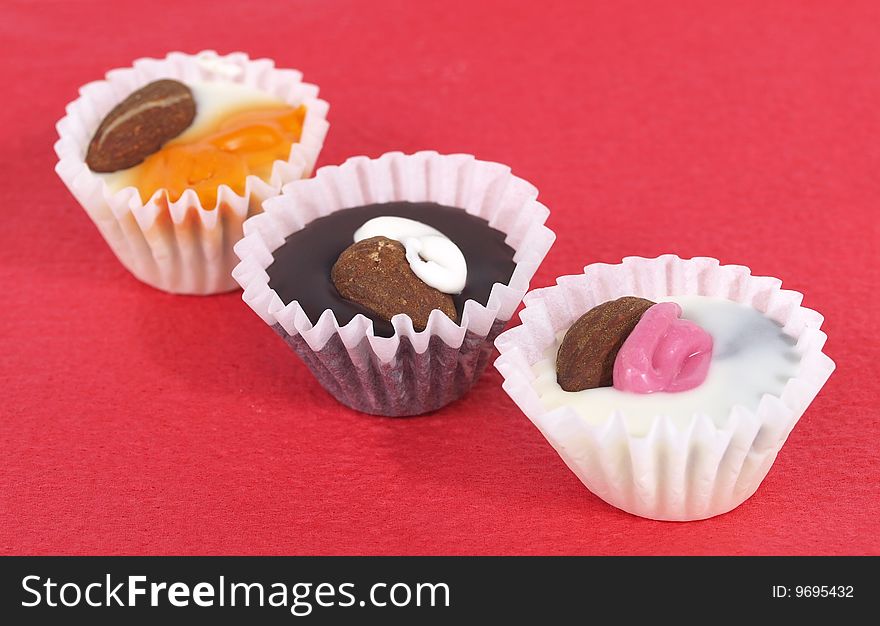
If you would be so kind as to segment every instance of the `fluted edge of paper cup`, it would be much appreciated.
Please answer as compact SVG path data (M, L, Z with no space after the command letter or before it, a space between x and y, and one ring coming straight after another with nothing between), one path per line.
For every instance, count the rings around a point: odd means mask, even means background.
M752 275L748 267L721 264L717 259L703 257L687 259L666 255L653 259L626 257L620 265L596 264L585 267L583 274L559 277L557 285L529 292L520 315L521 324L501 334L495 342L500 354L494 364L504 378L503 389L547 439L568 466L590 491L610 504L635 515L658 520L683 521L703 519L728 512L755 493L797 422L835 369L835 363L821 351L828 336L820 330L823 315L801 306L803 294L782 288L780 279ZM646 435L628 433L624 414L618 411L592 426L569 406L547 411L533 386L533 366L556 340L556 336L594 305L631 294L654 300L668 296L699 295L724 298L753 307L781 325L785 333L794 338L801 361L799 373L785 385L780 395L765 394L755 410L735 405L722 428L705 415L695 414L684 429L665 416L655 416Z
M156 288L172 293L205 295L233 290L238 286L229 274L236 261L231 247L242 235L242 224L246 218L260 211L263 200L278 194L283 184L311 175L329 127L326 117L330 105L318 98L318 87L302 81L302 73L297 70L277 68L271 59L251 59L242 51L221 55L209 50L193 54L172 51L163 59L141 58L134 61L131 67L114 69L106 73L105 79L89 83L80 88L78 98L67 105L66 114L56 125L59 137L54 147L58 160L56 172L95 224L121 263L140 280ZM243 196L224 185L219 186L217 207L203 207L194 190L187 190L177 201L169 203L163 189L144 201L135 187L129 187L113 192L102 178L91 171L84 161L89 142L101 121L113 107L134 91L159 78L170 78L182 81L228 81L253 87L269 93L292 105L306 105L306 114L300 140L292 145L287 161L275 160L269 181L253 175L247 177Z
M555 239L555 234L544 225L550 211L537 200L537 188L512 174L509 167L464 154L444 155L428 151L407 155L394 151L373 159L362 156L350 158L340 165L321 167L312 178L285 185L281 195L264 202L264 212L244 222L245 235L234 247L241 261L232 273L244 290L242 299L298 353L326 389L344 404L367 413L392 416L423 414L443 406L466 394L492 357L492 342L515 311L529 287L530 281ZM291 235L315 219L345 208L393 201L432 202L458 207L489 222L490 226L506 233L506 243L514 249L515 268L508 284L494 283L485 306L471 299L465 303L459 324L435 309L424 331L416 331L408 315L396 315L391 322L395 331L392 337L375 336L372 321L360 314L341 327L331 310L325 311L313 325L297 301L285 304L270 286L266 270L273 261L273 252Z

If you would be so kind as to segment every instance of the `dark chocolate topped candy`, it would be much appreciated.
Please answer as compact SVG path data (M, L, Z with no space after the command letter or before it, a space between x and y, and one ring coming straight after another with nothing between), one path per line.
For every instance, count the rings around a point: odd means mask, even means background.
M488 222L461 209L427 202L394 202L343 209L313 221L287 238L284 244L273 253L274 260L267 270L270 286L286 305L296 300L314 324L327 308L333 311L341 326L360 313L373 321L375 335L389 337L395 332L391 324L366 308L342 297L331 281L331 270L342 252L352 245L354 232L368 220L382 216L403 217L419 221L440 231L460 248L467 262L468 271L466 285L461 293L452 296L457 314L460 320L465 302L471 299L485 306L494 283L508 283L516 266L513 260L514 250L504 242L505 234L489 226Z

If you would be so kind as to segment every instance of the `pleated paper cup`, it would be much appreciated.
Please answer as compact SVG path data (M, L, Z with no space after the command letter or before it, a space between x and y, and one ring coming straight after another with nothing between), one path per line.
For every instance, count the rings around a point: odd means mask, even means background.
M560 277L555 286L529 292L520 316L522 324L500 335L495 342L501 354L494 364L504 377L503 388L589 490L613 506L646 518L681 521L703 519L730 511L755 493L796 423L834 370L835 363L821 351L827 338L820 328L823 318L818 312L800 306L803 295L782 288L780 279L752 276L748 267L721 264L713 258L681 259L671 254L652 259L628 257L619 265L595 264L586 267L583 274ZM798 372L785 386L780 396L764 394L757 407L734 406L721 427L707 415L695 414L683 424L660 414L652 418L646 431L635 432L622 411L587 419L568 406L547 410L535 389L533 365L546 358L546 351L557 342L557 334L565 331L583 314L600 303L631 294L656 301L671 296L697 295L724 298L753 307L783 327L783 332L796 340L795 350L802 356Z
M275 68L273 61L266 59L250 60L244 52L220 56L210 50L194 55L172 52L163 59L143 58L136 60L131 68L115 69L107 73L105 80L90 83L80 88L80 97L66 107L66 116L57 123L59 138L54 147L58 158L56 172L88 214L121 263L138 279L156 288L173 293L202 295L229 291L238 287L229 274L236 262L232 246L242 235L242 224L246 218L260 212L262 201L278 194L285 183L310 176L328 130L327 103L317 98L318 87L302 82L302 74L297 70ZM232 82L259 89L294 106L306 105L306 113L300 141L294 144L286 161L275 160L269 181L253 176L247 176L244 195L239 195L226 185L219 186L217 205L203 207L194 190L187 190L177 201L169 203L165 190L159 190L149 198L142 198L136 188L130 186L113 193L103 178L90 170L85 161L89 144L102 119L120 102L133 92L150 82L167 77L181 81Z
M232 274L244 289L243 300L288 343L310 369L322 386L343 404L366 413L388 416L418 415L438 409L463 396L476 382L492 355L492 342L515 312L533 276L556 237L544 224L550 211L536 200L537 188L512 174L507 166L477 160L471 155L439 155L433 151L413 154L388 153L376 159L355 156L339 166L321 167L314 178L285 185L282 195L264 202L264 211L244 224L245 236L234 248L241 261ZM473 300L466 301L459 324L437 310L431 313L425 331L415 331L410 318L401 314L392 318L393 337L375 336L372 321L360 314L341 327L330 309L312 323L296 300L285 304L269 285L268 267L273 261L273 252L292 234L318 218L349 207L397 201L432 202L459 208L487 220L490 226L506 234L506 243L514 249L515 268L508 284L494 283L485 306Z

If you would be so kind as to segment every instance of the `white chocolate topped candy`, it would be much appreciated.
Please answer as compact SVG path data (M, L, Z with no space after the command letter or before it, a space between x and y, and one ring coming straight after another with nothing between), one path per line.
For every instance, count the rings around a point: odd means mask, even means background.
M601 423L619 411L630 433L642 435L647 433L655 416L666 415L679 427L685 428L695 414L704 414L722 427L733 407L739 405L754 411L764 394L780 395L788 380L797 374L800 363L800 355L795 348L795 342L772 320L751 307L724 299L702 296L663 297L662 302L673 302L680 306L683 319L696 323L710 335L714 344L705 380L694 388L676 392L635 393L611 387L602 387L570 392L564 391L557 382L556 359L561 339L549 348L545 359L532 366L536 377L532 384L546 409L550 410L565 406L571 407L583 419L592 424Z
M439 231L421 222L402 217L380 216L367 221L354 234L354 243L376 236L382 236L401 242L406 250L406 258L414 274L426 284L444 293L451 294L459 294L465 288L467 277L467 264L464 256L458 246Z

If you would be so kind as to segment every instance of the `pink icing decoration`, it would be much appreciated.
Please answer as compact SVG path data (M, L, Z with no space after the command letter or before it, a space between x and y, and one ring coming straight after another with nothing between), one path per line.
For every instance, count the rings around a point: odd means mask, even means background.
M659 391L676 392L689 390L701 384L706 378L711 360L713 341L711 335L692 321L680 319L682 309L677 303L665 302L650 307L642 316L632 332L624 342L615 360L613 371L613 387L619 390L645 394Z

